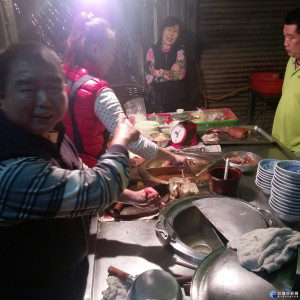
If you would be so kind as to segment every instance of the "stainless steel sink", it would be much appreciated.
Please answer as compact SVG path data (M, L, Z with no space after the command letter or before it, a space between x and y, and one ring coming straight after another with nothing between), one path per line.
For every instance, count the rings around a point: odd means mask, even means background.
M156 226L156 233L161 243L167 247L170 247L172 251L183 259L195 265L199 265L205 257L213 251L223 246L228 241L224 240L223 242L213 226L205 217L198 208L193 205L192 201L198 199L197 196L185 199L179 199L172 202L160 212Z

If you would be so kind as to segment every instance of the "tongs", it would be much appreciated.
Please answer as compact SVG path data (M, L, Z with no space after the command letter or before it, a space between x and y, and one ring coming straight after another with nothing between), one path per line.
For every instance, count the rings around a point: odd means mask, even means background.
M206 171L211 167L217 163L218 162L224 159L222 158L224 157L220 157L208 163L201 171L196 174L190 169L189 172L190 176L191 174L192 176L196 181L196 184L198 188L203 186L203 182L205 181L202 181L198 178L199 176L200 175Z

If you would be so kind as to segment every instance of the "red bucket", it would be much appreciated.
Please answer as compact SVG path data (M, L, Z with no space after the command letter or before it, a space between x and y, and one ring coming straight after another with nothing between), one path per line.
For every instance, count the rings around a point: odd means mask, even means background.
M270 73L267 72L263 73L255 73L251 75L250 76L252 87L252 89L262 94L267 95L280 95L282 92L283 79L280 79L280 73Z

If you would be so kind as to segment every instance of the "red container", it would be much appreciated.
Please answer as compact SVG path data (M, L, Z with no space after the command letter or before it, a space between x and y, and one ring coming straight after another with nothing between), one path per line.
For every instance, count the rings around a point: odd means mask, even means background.
M230 196L235 196L238 189L240 178L242 177L243 173L240 169L233 167L229 166L228 171L228 175L227 179L224 179L225 166L214 166L216 167L212 167L208 170L209 176L209 185L210 191L214 194L220 194Z
M252 89L262 94L267 95L280 95L282 92L283 79L280 79L280 73L270 73L267 72L263 73L255 73L250 75L251 83L252 85Z

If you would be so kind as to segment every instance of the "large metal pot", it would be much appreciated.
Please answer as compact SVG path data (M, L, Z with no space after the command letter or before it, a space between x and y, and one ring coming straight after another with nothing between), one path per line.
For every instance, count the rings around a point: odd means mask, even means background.
M139 174L143 180L149 180L154 182L164 184L168 184L168 180L162 178L162 176L166 176L166 178L171 177L177 177L181 175L180 171L175 167L158 167L163 161L154 160L150 161L146 161L142 163L139 167ZM191 166L193 173L198 174L202 170L208 166L208 164L211 165L215 162L220 162L220 157L214 157L207 153L202 154L190 153L178 153L176 154L184 156L189 159L201 162L201 164L196 164ZM208 174L207 177L208 179Z
M235 251L225 246L214 251L208 256L203 261L198 267L192 280L190 291L192 300L198 300L221 299L225 300L229 299L265 300L273 298L284 299L278 294L284 295L292 299L298 299L294 292L299 292L299 275L296 271L297 263L294 261L287 264L280 270L272 273L262 272L253 272L249 271L240 265ZM300 262L298 252L298 265Z
M272 223L271 215L248 203L237 198L233 198L222 196L214 196L205 196L174 200L160 211L156 225L156 233L161 243L172 250L172 251L183 259L197 266L212 252L224 246L230 240L258 228L268 228ZM201 210L205 212L204 216Z

